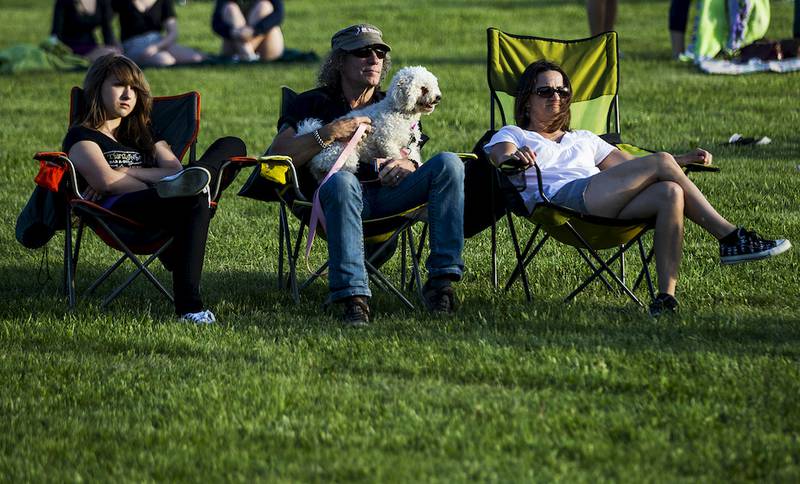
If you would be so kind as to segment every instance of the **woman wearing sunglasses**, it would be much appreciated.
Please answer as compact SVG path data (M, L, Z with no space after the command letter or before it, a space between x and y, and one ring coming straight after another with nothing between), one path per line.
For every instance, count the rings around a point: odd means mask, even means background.
M588 131L569 129L572 90L569 78L559 66L546 61L537 61L529 66L519 79L514 111L516 126L505 126L495 134L485 148L492 162L498 165L509 163L525 169L526 189L520 193L527 209L531 212L540 199L534 163L541 169L544 192L551 202L587 214L619 219L656 218L654 241L659 294L650 306L650 313L655 316L677 308L675 293L682 249L684 215L719 240L721 263L730 264L774 256L791 248L789 240L766 240L757 234L735 226L720 215L680 168L691 163L711 164L712 156L707 150L699 149L677 156L662 152L638 158L623 152Z

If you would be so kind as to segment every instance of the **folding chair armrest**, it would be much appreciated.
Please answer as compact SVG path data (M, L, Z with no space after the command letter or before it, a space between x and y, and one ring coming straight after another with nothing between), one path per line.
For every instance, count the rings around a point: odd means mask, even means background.
M719 172L720 168L716 166L709 165L705 165L700 163L691 163L683 166L686 173L697 172Z
M242 156L237 156L233 157L227 159L230 163L240 166L238 167L245 167L254 166L258 163L258 159L254 157Z
M84 199L78 189L77 173L73 164L66 153L62 152L37 152L33 157L34 160L41 162L43 161L60 167L66 168L66 173L69 178L69 186L70 192L68 196L72 198Z
M457 152L455 153L463 163L469 160L477 160L478 156L474 153L470 152Z
M44 161L59 165L60 166L65 166L69 167L71 163L66 153L62 152L37 152L33 157L34 160L40 161Z
M262 177L267 178L276 183L283 185L291 184L297 198L305 201L305 197L300 190L296 168L291 157L283 155L263 155L257 159L261 167ZM281 180L277 178L263 176L265 172L280 167L285 168L287 173L291 175L287 179Z

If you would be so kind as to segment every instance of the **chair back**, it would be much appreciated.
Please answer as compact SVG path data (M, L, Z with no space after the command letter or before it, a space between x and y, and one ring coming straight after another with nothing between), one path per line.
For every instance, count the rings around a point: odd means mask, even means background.
M200 94L195 91L191 91L173 96L154 97L151 118L152 125L170 146L174 154L182 161L188 151L189 153L189 162L194 162L196 158L196 144L200 126ZM83 90L77 86L72 88L70 98L70 111L69 124L71 125L85 113L85 104Z
M617 32L606 32L590 38L575 40L558 40L505 33L495 28L488 28L487 33L488 43L487 74L491 97L491 129L514 123L514 103L518 80L527 66L536 61L544 59L559 64L570 78L573 90L571 109L571 129L587 129L599 135L619 133L618 91L619 75Z

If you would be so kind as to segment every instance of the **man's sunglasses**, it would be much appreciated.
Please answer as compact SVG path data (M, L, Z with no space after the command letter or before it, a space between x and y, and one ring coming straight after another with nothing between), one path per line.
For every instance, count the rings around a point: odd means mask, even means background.
M378 59L383 59L387 56L387 51L383 49L375 47L364 47L359 49L347 52L355 57L362 58L366 58L370 57L373 52Z
M546 98L552 98L556 92L562 98L567 98L571 96L571 92L565 87L558 87L556 88L548 86L544 86L542 87L536 88L535 92L539 97Z

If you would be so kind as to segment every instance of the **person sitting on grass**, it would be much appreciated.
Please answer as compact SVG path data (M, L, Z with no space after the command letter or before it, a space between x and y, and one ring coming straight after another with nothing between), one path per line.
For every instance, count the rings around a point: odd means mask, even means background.
M166 230L174 236L174 241L161 258L165 266L172 271L175 310L181 320L199 324L215 323L216 317L205 307L200 294L200 281L211 214L208 186L221 163L228 158L247 154L244 143L239 138L227 137L215 141L194 166L184 169L170 147L150 125L152 99L149 86L140 69L133 61L121 55L109 54L96 60L89 68L83 86L85 104L82 116L78 117L64 138L62 150L67 153L80 176L86 183L82 196L98 203L109 210L157 230Z
M249 61L270 61L280 58L284 50L284 39L280 25L284 17L283 0L216 0L215 6L212 17L212 28L222 39L221 55L238 60Z
M59 40L72 50L74 54L82 56L91 61L110 53L121 53L121 48L116 41L112 27L113 13L110 0L56 0L53 13L51 33L51 41ZM98 45L94 32L97 27L100 27L103 35L104 45Z
M383 217L408 210L427 202L428 221L430 225L430 254L427 260L429 278L423 288L427 306L434 313L451 313L455 308L455 296L450 283L462 277L464 174L463 164L455 154L444 152L419 165L401 154L382 163L379 170L375 170L375 160L360 160L358 172L338 171L320 188L319 198L327 221L329 301L343 303L345 324L362 327L368 323L370 314L367 302L371 295L366 267L362 219ZM308 160L335 141L349 142L360 124L371 125L371 119L363 116L337 120L350 111L379 101L386 96L379 86L390 68L390 47L383 41L381 31L373 25L361 24L342 29L331 38L331 50L319 73L319 87L298 95L278 121L279 131L272 143L270 154L290 155L311 186L316 186L308 170ZM319 119L325 125L312 133L297 136L298 124L309 118Z
M538 61L528 66L518 81L514 112L516 126L505 126L495 134L485 148L492 162L498 166L511 158L526 166L527 189L520 194L529 211L540 201L535 164L541 169L545 195L554 203L587 214L619 219L656 218L654 241L659 294L649 307L652 316L677 309L675 293L683 243L684 217L687 217L718 239L722 264L730 264L760 259L780 254L791 247L789 240L771 240L732 224L719 214L680 167L692 163L711 164L713 155L702 148L677 156L662 152L638 158L619 150L588 131L569 129L572 90L569 78L558 65L545 61Z
M120 34L125 55L141 66L167 66L196 63L206 60L206 56L198 51L178 44L178 29L173 0L113 0L113 9L119 14L120 24Z

